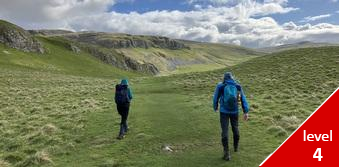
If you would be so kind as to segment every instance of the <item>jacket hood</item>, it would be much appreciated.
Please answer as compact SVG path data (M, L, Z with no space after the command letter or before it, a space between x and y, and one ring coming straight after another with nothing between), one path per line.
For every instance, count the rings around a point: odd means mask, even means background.
M233 80L233 76L231 72L226 72L224 75L224 82L228 81L229 80Z
M126 79L122 79L121 81L121 85L128 85L128 80Z

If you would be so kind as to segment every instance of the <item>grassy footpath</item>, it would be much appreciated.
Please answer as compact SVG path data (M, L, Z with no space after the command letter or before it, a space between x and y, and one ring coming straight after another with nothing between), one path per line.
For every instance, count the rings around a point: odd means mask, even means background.
M109 110L98 113L89 113L87 125L85 129L84 140L79 146L77 150L69 155L60 157L61 165L68 165L93 166L97 165L106 166L173 166L177 165L182 166L224 166L225 162L221 158L222 151L220 143L220 131L218 114L212 112L210 105L210 99L203 96L197 96L186 91L182 92L169 85L163 85L167 83L161 79L148 79L138 83L131 83L135 85L135 102L132 107L130 118L130 124L131 130L124 141L119 141L115 139L118 132L119 119L113 105ZM234 156L234 161L229 163L238 166L248 166L259 163L278 143L274 137L270 136L257 136L266 128L254 122L242 123L241 128L243 137L241 144L240 152ZM170 146L174 152L168 152L163 150L163 146ZM112 94L107 94L108 99Z
M101 77L97 72L98 77L69 75L64 73L54 72L41 72L37 70L22 70L11 65L1 66L0 71L0 166L156 166L239 166L248 167L257 166L309 116L339 85L339 70L338 62L339 48L331 47L310 49L302 49L294 51L288 51L254 59L227 69L208 72L176 75L164 77L142 77L130 79L135 97L129 119L131 130L125 140L119 141L115 139L118 132L119 120L113 101L114 85L118 80L113 78ZM219 116L211 111L211 100L215 85L222 77L223 71L233 71L242 84L247 95L251 108L251 120L246 123L241 120L240 125L241 135L240 152L233 155L232 161L226 162L221 160L222 149L220 142ZM163 146L170 146L174 152L163 151Z

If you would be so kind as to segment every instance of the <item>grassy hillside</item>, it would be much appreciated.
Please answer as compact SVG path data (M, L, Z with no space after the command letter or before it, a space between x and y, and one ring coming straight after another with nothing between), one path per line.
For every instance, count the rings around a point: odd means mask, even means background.
M292 44L287 44L274 47L270 47L257 49L259 51L261 51L267 53L279 52L284 51L296 49L306 48L323 47L335 46L339 46L339 44L329 43L316 43L307 41L303 41L305 42L301 42Z
M95 47L99 51L106 54L109 53L118 61L127 57L132 59L141 64L149 63L154 65L161 74L166 74L181 73L195 71L205 71L207 70L224 68L226 66L231 66L248 60L255 57L263 55L264 53L238 46L223 44L201 43L197 42L177 40L156 36L131 35L127 34L104 33L86 32L82 32L80 33L71 33L57 36L71 40L81 46L85 46L91 48ZM123 62L118 63L122 64Z
M339 48L334 47L302 49L283 52L253 59L227 69L208 72L174 75L165 77L139 78L132 79L131 83L135 98L132 105L129 123L131 129L126 139L119 141L115 139L118 132L119 120L113 101L115 79L107 78L111 73L104 70L97 72L86 71L83 65L72 62L74 54L69 54L65 62L59 62L50 56L35 58L31 55L21 55L13 50L5 48L8 52L18 54L21 58L10 58L11 54L0 53L1 66L0 72L0 166L163 166L226 166L248 167L257 166L286 139L289 134L327 98L339 86ZM218 114L212 112L211 103L212 94L215 84L221 80L224 71L232 71L243 86L251 106L250 121L246 122L240 121L241 137L239 153L232 153L233 161L227 162L221 160L222 151L221 147L219 121ZM87 55L79 55L87 58L83 60L92 66L98 61ZM173 152L163 151L164 146L172 147ZM28 64L21 64L21 59L32 62ZM75 67L64 67L67 62L71 63ZM46 68L44 64L52 64L54 68ZM31 65L41 63L41 66Z
M0 34L6 31L10 30L14 30L22 33L26 33L25 30L13 24L3 20L0 20Z
M46 53L42 54L22 52L15 49L10 48L0 43L0 62L1 68L11 69L30 70L64 74L78 75L98 77L108 77L117 78L131 76L131 77L141 75L131 72L127 72L103 63L97 59L85 52L76 53L72 51L68 43L64 43L57 40L47 38L41 37L39 39L43 44L46 49Z

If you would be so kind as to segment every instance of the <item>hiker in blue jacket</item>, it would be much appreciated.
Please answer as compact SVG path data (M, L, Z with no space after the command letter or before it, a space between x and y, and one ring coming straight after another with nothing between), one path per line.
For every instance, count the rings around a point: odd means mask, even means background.
M213 107L215 112L218 112L218 107L220 111L220 120L222 132L221 134L222 138L222 143L224 151L223 159L227 161L231 159L228 144L228 130L229 122L231 123L233 135L234 143L234 151L236 152L238 151L239 139L240 138L238 126L238 118L239 114L238 109L238 104L240 100L241 102L242 109L244 113L244 120L247 121L248 119L248 115L249 109L245 94L241 87L233 78L232 73L226 72L224 75L224 81L217 84L214 94L213 101Z
M121 118L120 129L119 134L117 138L118 139L120 140L124 138L125 135L128 130L128 126L127 122L129 111L131 101L133 97L132 94L131 90L128 84L128 80L127 79L123 79L120 84L116 85L115 97L115 101L117 108L119 115L120 113Z

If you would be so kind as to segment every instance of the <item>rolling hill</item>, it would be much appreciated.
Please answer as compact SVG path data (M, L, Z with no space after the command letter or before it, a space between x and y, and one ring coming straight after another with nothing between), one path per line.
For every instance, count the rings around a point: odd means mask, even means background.
M304 42L300 42L292 44L288 44L272 47L261 48L257 50L259 51L267 53L279 52L289 50L305 48L323 47L330 46L339 46L339 44L329 43L318 43L306 41L302 41Z

